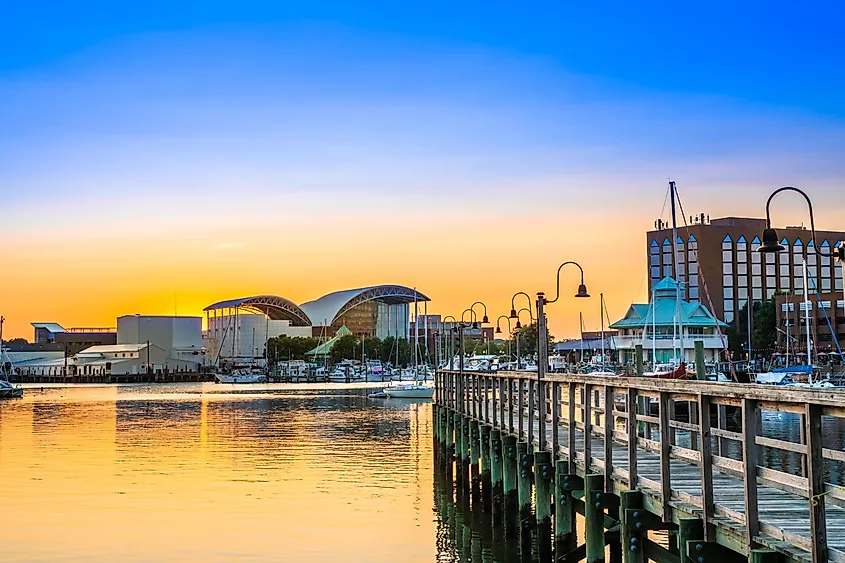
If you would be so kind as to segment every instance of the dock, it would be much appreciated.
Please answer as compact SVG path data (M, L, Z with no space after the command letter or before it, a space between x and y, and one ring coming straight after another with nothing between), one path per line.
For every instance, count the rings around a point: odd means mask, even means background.
M822 428L845 428L845 391L834 390L566 374L547 375L539 382L535 371L490 373L439 371L436 376L435 416L435 463L438 479L453 480L457 498L491 515L492 526L503 528L505 538L526 548L535 540L540 561L570 561L643 563L646 559L663 563L725 563L747 559L756 563L845 561L845 490L827 476L842 478L845 459L842 440L823 440ZM784 414L799 421L796 432L787 439L772 437L770 421ZM787 472L777 459L792 458L799 470ZM668 546L654 538L655 530L668 534ZM579 516L585 528L578 529Z

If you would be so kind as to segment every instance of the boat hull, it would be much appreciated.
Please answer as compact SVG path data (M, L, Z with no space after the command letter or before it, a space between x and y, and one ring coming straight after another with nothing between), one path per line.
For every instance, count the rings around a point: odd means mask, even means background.
M429 399L433 398L435 387L396 388L395 390L388 387L383 390L384 394L389 398L412 399Z
M231 384L252 384L267 383L267 377L262 374L235 375L229 374L215 374L215 378L218 383Z

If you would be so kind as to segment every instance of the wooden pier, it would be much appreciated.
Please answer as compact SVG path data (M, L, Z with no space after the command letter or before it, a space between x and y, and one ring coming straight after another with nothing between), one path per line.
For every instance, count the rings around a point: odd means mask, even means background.
M845 451L841 433L845 425L845 391L834 390L561 374L547 375L540 383L532 372L481 373L441 371L436 374L435 417L435 452L439 476L454 480L458 496L490 513L494 526L501 526L505 536L525 548L534 537L540 560L603 562L607 554L612 562L723 563L747 559L759 563L845 561L845 492L838 484L845 476ZM773 428L784 415L796 422L787 439L774 436ZM669 544L655 540L654 531L668 532ZM576 529L580 514L585 529Z

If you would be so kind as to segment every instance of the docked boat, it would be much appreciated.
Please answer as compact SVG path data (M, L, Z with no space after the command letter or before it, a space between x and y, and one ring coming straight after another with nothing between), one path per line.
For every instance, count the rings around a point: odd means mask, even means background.
M677 379L682 380L687 378L685 363L681 362L679 365L669 364L656 364L651 371L643 373L643 377L647 377L659 379Z
M0 399L9 398L19 398L23 396L23 388L19 386L14 386L8 381L4 379L0 379Z
M416 383L401 383L383 388L383 393L390 398L415 399L429 399L433 398L435 387Z
M240 368L234 369L230 372L219 372L215 373L215 379L217 383L230 384L258 384L267 382L267 376L263 369L257 368Z

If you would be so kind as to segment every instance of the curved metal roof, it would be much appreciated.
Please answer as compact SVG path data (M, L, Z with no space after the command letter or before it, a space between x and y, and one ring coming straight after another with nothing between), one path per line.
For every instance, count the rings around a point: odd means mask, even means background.
M355 307L366 302L376 300L391 304L410 303L415 301L431 301L428 297L414 289L398 285L381 285L362 288L337 291L301 305L301 309L305 312L315 326L329 326L337 319Z
M228 308L245 308L255 310L264 313L272 320L289 320L292 326L306 327L312 324L308 315L298 306L293 302L280 296L268 295L256 296L222 301L208 306L203 311Z

